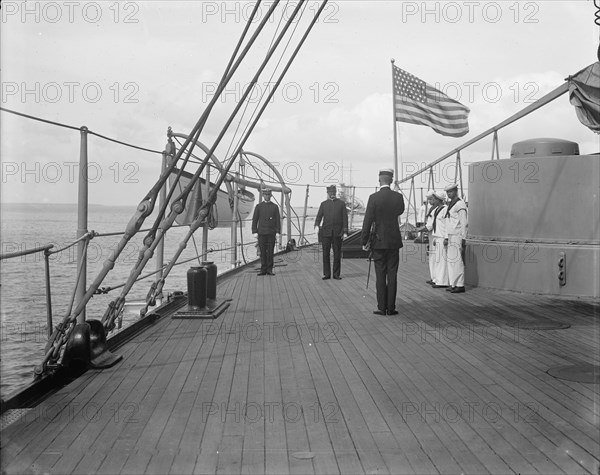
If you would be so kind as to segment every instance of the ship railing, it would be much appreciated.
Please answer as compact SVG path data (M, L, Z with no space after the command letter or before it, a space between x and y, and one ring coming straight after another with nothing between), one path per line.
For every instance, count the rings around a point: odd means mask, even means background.
M50 338L52 331L52 311L50 277L50 264L49 257L51 253L50 250L54 247L53 243L48 245L20 251L0 254L0 260L2 260L29 255L37 253L44 253L45 269L45 277L46 283L45 287L46 297L47 323L47 328L48 338Z
M462 170L461 152L467 148L492 134L491 160L500 160L499 149L498 131L548 104L564 94L569 90L568 79L565 82L536 101L532 103L503 121L481 133L445 154L408 176L394 182L398 190L401 189L401 185L408 182L410 185L408 192L403 193L408 196L406 220L407 224L411 206L412 206L415 217L418 216L415 181L416 178L426 173L430 173L427 179L427 191L435 189L434 168L446 160L454 156L455 158L455 169L454 182L458 185L461 197L466 198ZM423 203L423 188L421 188L421 198L420 203Z

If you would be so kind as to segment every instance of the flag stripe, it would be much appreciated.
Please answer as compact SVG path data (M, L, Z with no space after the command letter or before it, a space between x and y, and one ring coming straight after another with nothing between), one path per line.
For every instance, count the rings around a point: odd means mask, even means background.
M426 118L420 118L407 116L403 116L396 114L396 120L401 121L406 123L410 123L418 125L425 125L430 127L440 134L447 136L460 137L464 135L469 131L468 127L447 127L441 126L432 122Z
M469 108L449 97L413 75L393 66L394 101L395 117L397 121L429 126L437 132L443 135L457 137L462 136L469 132L468 121Z
M441 123L446 121L453 122L457 122L459 120L466 121L467 115L464 111L460 110L450 110L452 111L445 110L443 113L445 117L441 118L437 115L431 118ZM397 109L397 112L409 111L410 112L421 113L426 115L431 113L431 108L425 107L419 104L405 104L402 109Z
M455 132L459 131L464 132L468 132L468 125L466 124L464 116L461 116L453 118L448 118L441 120L433 116L426 110L422 110L416 107L410 106L411 107L406 107L401 110L396 110L396 118L403 121L417 124L422 123L431 127L436 128L436 127L448 132Z
M425 125L430 127L442 135L455 136L459 137L465 135L468 131L468 127L455 127L441 126L432 122L426 118L421 118L414 116L404 116L396 115L397 120L418 125Z

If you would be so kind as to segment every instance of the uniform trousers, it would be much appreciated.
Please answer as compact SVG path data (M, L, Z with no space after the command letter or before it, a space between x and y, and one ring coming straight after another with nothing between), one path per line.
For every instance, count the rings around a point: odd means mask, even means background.
M274 259L274 249L276 241L276 234L258 234L258 242L260 253L261 268L260 271L262 273L272 273L273 269Z
M430 236L429 238L428 253L428 261L430 274L430 278L435 284L435 255L434 238Z
M333 277L335 278L340 277L341 267L341 260L342 240L342 236L321 236L323 253L323 273L324 277L331 277L331 267L330 256L331 248L333 248Z
M448 286L449 284L447 261L447 251L444 245L444 237L433 236L433 251L430 251L430 268L433 282L437 285L441 285Z
M397 279L397 275L399 264L399 249L373 249L373 256L376 278L377 307L381 311L392 311L396 309Z
M447 267L448 271L449 285L453 287L464 287L464 264L462 256L462 236L454 234L448 234L447 259Z

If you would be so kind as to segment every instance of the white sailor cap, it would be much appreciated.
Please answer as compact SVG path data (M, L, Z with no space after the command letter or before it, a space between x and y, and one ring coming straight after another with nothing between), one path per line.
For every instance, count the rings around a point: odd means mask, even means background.
M386 175L392 177L393 177L394 171L393 169L383 169L379 170L379 175Z
M433 190L429 190L426 194L426 198L427 198L431 197L435 195L435 190L431 189Z
M458 188L458 185L456 183L448 185L444 189L445 192L450 191Z
M443 201L444 200L446 199L446 194L444 191L440 190L441 191L436 191L432 194L434 194L434 196Z

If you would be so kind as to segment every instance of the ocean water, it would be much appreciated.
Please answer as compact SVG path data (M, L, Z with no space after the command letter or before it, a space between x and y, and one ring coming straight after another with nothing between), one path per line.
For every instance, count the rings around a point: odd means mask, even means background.
M33 367L41 363L47 341L47 322L45 268L43 252L0 261L0 394L3 398L33 380ZM75 241L77 226L77 205L37 204L2 204L1 213L0 252L7 253L53 244L56 251ZM65 316L72 298L77 272L77 245L51 256L50 266L53 325L59 323ZM135 211L135 207L89 205L88 229L101 233L122 232ZM116 286L126 281L137 259L145 233L141 232L131 239L101 286ZM90 242L88 252L87 285L91 284L101 269L104 262L114 250L122 236L97 237ZM206 259L217 264L219 273L231 268L230 228L216 228L209 232L208 248L213 250ZM109 303L121 294L120 288L107 293L93 296L86 309L86 319L101 319ZM246 221L238 233L238 242L243 242L237 258L243 262L256 259L256 250L251 232L250 222ZM178 290L186 290L186 272L199 261L195 260L175 267L167 279L162 293ZM165 242L164 263L169 261L188 230L185 226L169 230ZM135 284L127 298L128 302L144 300L155 277L150 277ZM193 258L201 252L202 230L199 229L177 262ZM138 313L132 311L124 314L124 325L138 318ZM153 257L141 275L155 271L155 261ZM142 229L148 229L155 221L152 216L145 220Z

